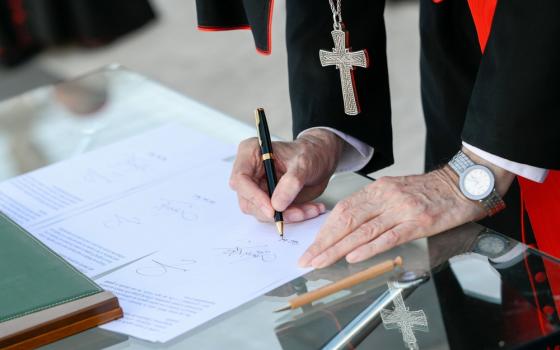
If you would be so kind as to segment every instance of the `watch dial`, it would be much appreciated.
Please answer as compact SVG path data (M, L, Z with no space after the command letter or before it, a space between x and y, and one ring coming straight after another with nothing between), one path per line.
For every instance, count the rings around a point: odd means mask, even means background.
M505 250L507 246L506 242L502 239L495 236L484 236L478 241L477 246L479 252L486 256L495 257L501 255Z
M492 185L492 179L490 174L484 169L476 168L469 171L465 176L463 185L465 190L470 194L474 196L480 196L488 192Z

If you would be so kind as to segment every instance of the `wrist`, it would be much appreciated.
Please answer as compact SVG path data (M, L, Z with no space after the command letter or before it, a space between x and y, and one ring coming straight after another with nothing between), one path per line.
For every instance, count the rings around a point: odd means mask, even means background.
M503 197L511 185L516 175L480 157L468 149L463 146L462 150L471 160L477 164L483 165L491 170L494 175L495 179L495 188L499 195Z
M459 187L459 177L453 169L448 164L443 167L435 170L432 173L445 183L450 190L457 203L461 203L460 207L467 211L463 213L471 220L474 221L479 220L487 216L488 214L487 210L480 204L465 197Z
M298 137L295 141L304 145L304 147L313 148L313 150L325 158L326 162L330 165L328 167L333 173L336 168L343 152L345 141L337 135L329 130L316 128L306 131Z

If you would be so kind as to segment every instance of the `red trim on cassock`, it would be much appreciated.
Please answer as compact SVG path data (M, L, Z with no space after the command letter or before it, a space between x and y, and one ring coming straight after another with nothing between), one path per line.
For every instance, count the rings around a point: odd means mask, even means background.
M521 225L522 239L525 244L524 212L527 211L538 249L552 256L560 259L560 241L559 237L560 217L560 170L550 171L544 183L540 184L518 176L521 192ZM479 41L481 51L483 54L489 37L498 0L467 0L473 18ZM560 311L560 270L556 265L545 259L544 264L549 285L554 298L556 309ZM525 258L525 263L538 311L539 322L542 332L546 331L542 313L545 307L550 312L551 306L545 305L542 310L535 294L534 278ZM444 0L433 0L434 3L439 3Z
M468 3L470 10L476 29L480 47L483 54L485 49L490 33L494 15L497 3L497 0L468 0ZM437 4L441 3L445 0L431 0Z
M264 50L256 47L256 51L260 54L267 56L271 54L272 42L271 35L272 37L272 21L274 4L274 0L270 0L269 10L268 17L268 24L267 33L268 37L267 40L267 44L268 50ZM220 26L214 26L198 25L197 29L201 31L211 32L216 31L244 30L250 30L252 29L250 25L242 25L226 27Z
M203 31L213 32L214 31L221 31L240 30L248 30L252 28L248 25L243 25L228 27L212 26L208 26L198 25L197 28L198 30Z
M469 7L471 12L477 33L478 38L482 54L485 50L485 49L490 33L497 3L497 0L468 0Z
M256 48L259 53L266 56L270 55L272 50L272 21L274 5L274 0L270 0L269 8L268 21L268 26L267 30L268 34L267 43L268 50L264 50L257 48Z

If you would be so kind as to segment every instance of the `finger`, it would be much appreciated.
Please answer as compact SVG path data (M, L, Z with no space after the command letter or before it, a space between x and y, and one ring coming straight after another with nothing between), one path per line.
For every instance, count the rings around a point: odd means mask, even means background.
M252 203L244 198L240 196L238 196L238 200L239 206L241 210L244 214L253 216L258 220L262 222L272 222L273 220L273 216L268 216L264 214L261 210Z
M372 241L357 248L346 256L346 260L350 263L356 263L365 260L390 249L409 240L407 238L409 231L404 225L400 225L388 230Z
M373 203L368 203L368 197L364 190L362 190L337 204L332 212L319 232L314 242L306 251L299 260L299 265L303 267L309 266L312 260L334 244L366 222L377 216L379 209L377 205Z
M292 171L288 170L280 179L275 189L271 199L272 207L279 211L284 211L288 206L292 204L294 200L303 188L305 181L303 172L298 170Z
M294 223L303 221L311 219L318 216L322 214L326 211L326 206L322 203L306 203L302 204L295 204L290 206L283 212L283 216L286 223Z
M254 167L260 163L260 151L258 142L258 138L250 138L241 142L239 145L236 157L233 165L232 174L251 174L255 173L256 168Z
M265 216L273 218L274 214L274 209L273 209L268 196L249 176L243 174L233 175L230 181L230 185L237 193L237 194L253 204L253 206L257 207Z
M365 223L317 256L311 261L311 265L315 268L322 268L332 264L359 247L368 243L375 239L393 226L394 220L389 216L381 215Z

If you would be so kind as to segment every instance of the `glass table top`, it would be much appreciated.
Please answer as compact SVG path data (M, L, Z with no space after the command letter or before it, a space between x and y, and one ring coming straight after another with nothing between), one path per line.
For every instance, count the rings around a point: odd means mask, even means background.
M560 299L559 261L500 234L471 223L430 238L409 243L362 263L350 265L342 261L328 268L314 271L290 282L167 343L152 343L95 328L49 345L45 349L313 349L331 346L344 334L352 334L351 342L341 348L387 349L513 349L528 346L539 347L560 337L557 303ZM254 128L200 104L140 75L117 66L110 66L74 80L37 89L0 103L0 179L6 179L99 147L169 122L178 122L224 141L236 143L255 134ZM397 255L405 259L402 269L330 296L300 309L277 313L272 312L294 296L335 281ZM334 177L321 200L331 207L338 201L372 180L356 174L342 174ZM417 285L395 291L403 286L401 272L427 273L428 279ZM349 329L347 325L368 316L370 320L362 327ZM385 305L380 309L371 309L377 305Z

